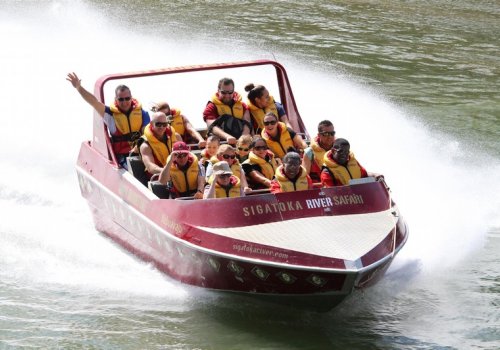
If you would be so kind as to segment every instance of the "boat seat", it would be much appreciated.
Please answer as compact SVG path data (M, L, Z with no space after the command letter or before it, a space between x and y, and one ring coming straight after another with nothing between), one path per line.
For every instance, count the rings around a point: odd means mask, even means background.
M251 190L253 191L245 195L248 196L249 196L261 194L266 194L271 193L270 190L271 189L265 188L267 189L263 189Z
M148 187L155 195L161 199L169 199L170 197L170 192L166 186L162 184L158 181L149 181L148 183Z
M197 156L199 162L200 159L201 161L202 156L201 155L202 150L197 149L195 150L191 150L191 152Z
M147 186L148 180L147 173L146 173L144 164L142 161L141 157L138 155L132 155L126 158L126 159L128 167L128 171L138 180L145 186Z

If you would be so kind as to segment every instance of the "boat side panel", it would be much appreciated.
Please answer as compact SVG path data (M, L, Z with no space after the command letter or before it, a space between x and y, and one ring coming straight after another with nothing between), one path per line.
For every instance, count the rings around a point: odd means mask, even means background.
M358 214L383 211L389 209L389 196L383 184L377 182L373 183L288 193L268 194L229 199L215 199L200 201L175 201L174 205L170 204L168 200L155 204L164 212L168 212L169 217L175 218L176 222L188 225L219 228L249 226L291 219L321 216Z

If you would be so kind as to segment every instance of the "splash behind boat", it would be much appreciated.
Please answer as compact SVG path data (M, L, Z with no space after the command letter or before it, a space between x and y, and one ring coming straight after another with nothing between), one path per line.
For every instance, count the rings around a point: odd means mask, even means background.
M118 166L112 150L108 132L100 116L94 112L94 135L92 141L83 141L77 163L77 171L82 195L87 199L97 229L138 257L155 265L160 271L181 282L209 289L242 293L292 305L309 306L326 310L338 304L355 289L369 286L380 279L407 240L408 230L384 183L370 178L360 179L347 186L277 194L263 193L240 198L199 200L161 199L128 171ZM132 81L131 87L139 80L151 77L174 77L178 79L198 72L215 72L241 80L235 75L242 70L266 67L265 74L271 72L291 124L306 140L309 136L299 115L285 69L277 62L264 60L244 62L183 67L104 76L95 83L94 95L105 103L105 83L114 80ZM196 106L202 111L206 99Z

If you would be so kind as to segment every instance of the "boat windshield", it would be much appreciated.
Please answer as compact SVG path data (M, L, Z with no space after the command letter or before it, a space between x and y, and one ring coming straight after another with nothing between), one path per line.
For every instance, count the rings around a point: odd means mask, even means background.
M122 79L118 78L107 82L104 86L104 101L107 106L114 100L114 88L122 83L131 89L133 96L141 102L145 110L149 111L153 103L161 101L167 101L171 108L176 108L181 110L195 128L202 128L206 127L202 117L202 113L207 103L217 90L219 79L227 77L232 79L235 83L235 89L242 97L243 102L247 102L247 93L244 89L245 85L251 83L264 85L276 101L285 103L285 97L280 96L280 89L275 67L271 65L256 66L231 68L219 68L215 70L209 70L173 73L151 76L142 76Z

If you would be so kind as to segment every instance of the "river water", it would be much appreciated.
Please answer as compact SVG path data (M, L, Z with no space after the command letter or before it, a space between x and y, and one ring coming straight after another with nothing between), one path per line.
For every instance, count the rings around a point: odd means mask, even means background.
M332 1L6 1L0 7L0 98L2 102L0 154L0 349L463 349L500 349L500 195L500 41L498 35L500 8L498 1ZM276 59L287 68L299 110L311 134L320 119L332 119L338 134L349 139L358 159L370 170L384 173L394 196L410 226L411 237L382 282L372 288L353 294L346 302L326 314L265 305L252 299L218 294L179 284L122 251L94 230L89 211L79 193L74 166L81 141L91 139L91 110L65 80L66 72L77 71L87 89L103 74L183 65L265 58ZM188 115L195 125L201 125L201 115ZM188 95L195 85L180 86ZM150 96L136 96L147 102Z

